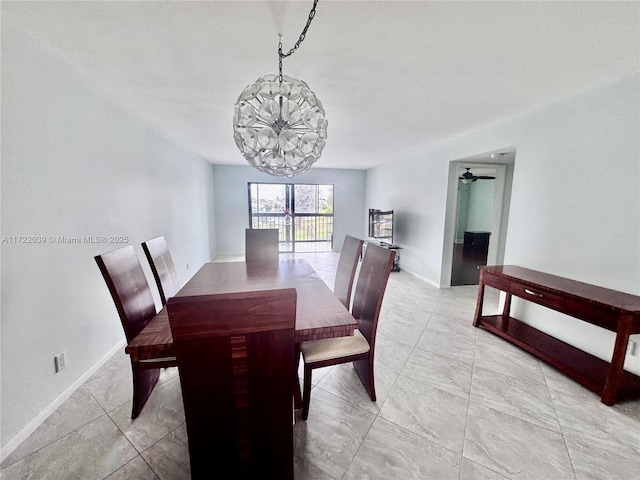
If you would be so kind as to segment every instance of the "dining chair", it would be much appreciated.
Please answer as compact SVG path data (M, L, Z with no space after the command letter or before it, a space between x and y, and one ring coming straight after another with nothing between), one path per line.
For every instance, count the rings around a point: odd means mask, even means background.
M353 284L358 264L362 254L363 240L347 235L346 235L340 255L337 267L334 286L334 293L347 309L350 309L351 296Z
M173 296L180 290L180 286L172 259L164 236L160 236L142 243L142 248L149 263L159 292L162 307L166 304L167 299Z
M144 273L133 247L129 245L94 257L106 283L114 302L122 324L127 342L130 343L144 328L156 314L155 304ZM160 357L149 354L148 357L135 360L130 355L133 378L133 402L131 418L136 419L140 413L158 380L160 369L177 365L175 357Z
M291 379L295 368L294 345L295 339L296 289L281 289L249 292L169 298L167 307L180 376L187 431L192 479L229 478L264 478L293 479L293 400L294 385Z
M352 336L302 342L299 347L304 363L302 417L305 421L308 416L311 390L312 370L322 367L352 362L356 372L372 401L376 401L374 374L374 359L376 330L383 298L389 275L393 266L395 251L372 244L368 244L360 269L353 302L352 315L359 325Z
M245 257L246 263L277 263L279 259L279 233L278 229L246 229Z

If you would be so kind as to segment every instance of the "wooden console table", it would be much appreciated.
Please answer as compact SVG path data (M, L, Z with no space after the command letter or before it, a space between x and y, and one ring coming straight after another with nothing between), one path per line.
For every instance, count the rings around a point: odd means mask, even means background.
M607 405L613 405L616 401L640 397L640 377L624 370L623 366L630 334L640 333L640 297L512 265L480 266L478 299L473 325L487 330L507 340L546 362L601 396L601 401ZM513 295L617 333L611 362L604 361L540 331L510 316L511 299ZM482 313L485 286L492 287L507 293L502 314L485 316Z

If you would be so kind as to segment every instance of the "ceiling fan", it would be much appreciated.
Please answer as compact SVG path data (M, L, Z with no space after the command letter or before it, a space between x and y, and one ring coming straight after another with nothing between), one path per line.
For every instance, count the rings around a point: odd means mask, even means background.
M470 168L466 168L466 172L462 174L459 178L463 182L461 183L468 184L476 181L479 179L493 179L497 178L493 176L480 175L476 176L470 172Z

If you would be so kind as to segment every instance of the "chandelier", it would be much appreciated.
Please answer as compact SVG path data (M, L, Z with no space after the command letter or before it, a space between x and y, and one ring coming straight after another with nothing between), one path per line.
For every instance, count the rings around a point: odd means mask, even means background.
M290 177L306 171L319 159L326 142L327 134L327 120L321 103L305 82L282 74L282 60L292 54L300 45L304 38L314 16L318 0L314 0L306 25L294 47L287 53L283 55L281 35L278 43L279 75L271 74L265 75L246 87L236 101L233 120L234 140L241 153L251 166L269 175Z

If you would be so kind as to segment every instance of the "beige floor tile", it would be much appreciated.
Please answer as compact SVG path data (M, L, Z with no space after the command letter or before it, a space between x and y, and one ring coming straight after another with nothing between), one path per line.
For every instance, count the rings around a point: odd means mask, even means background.
M499 373L513 376L517 378L547 384L541 367L541 363L538 359L501 338L482 329L478 329L475 352L474 366L491 370Z
M611 479L626 480L637 480L640 476L640 455L636 454L630 454L624 447L614 451L601 450L598 446L593 444L590 440L585 438L575 439L571 437L564 437L574 469L578 480L607 480Z
M72 395L32 434L3 462L2 469L78 429L105 414L104 410L96 401L84 385Z
M103 479L134 458L138 454L134 448L108 417L104 415L90 423L51 444L15 463L1 472L3 480L23 479L38 480L50 479L55 480L80 480Z
M141 456L138 456L123 466L115 472L107 477L105 480L158 480L158 476L153 471Z
M382 366L399 373L404 367L413 349L412 347L399 343L380 335L377 335L375 344L374 361L375 366Z
M432 479L445 480L458 480L461 460L461 455L448 450L379 417L365 438L362 445L344 477L345 480L375 479L384 480L391 479L414 480Z
M558 480L575 478L564 440L560 434L472 402L469 407L463 456L508 478L534 480L549 479Z
M468 459L463 457L460 475L460 480L505 480L508 478L492 471L487 468Z
M142 452L173 431L185 422L184 411L180 386L179 378L175 378L165 383L156 386L139 416L134 420L130 419L132 402L127 403L109 412L109 416L139 452Z
M585 441L592 446L615 455L620 455L640 458L640 401L630 402L636 408L631 408L623 403L612 406L602 404L598 395L580 387L577 395L571 393L567 390L563 391L551 390L551 395L561 429L565 437L580 441Z
M475 343L478 329L474 327L471 320L467 318L461 318L449 315L445 315L436 313L431 318L427 325L427 329L434 330L444 333L458 335L471 340Z
M332 477L338 479L342 478L374 420L376 415L359 408L329 393L317 388L312 393L311 402L308 420L297 422L294 427L294 447L297 453L303 456L311 463Z
M548 429L559 432L560 429L549 391L544 384L499 373L478 367L474 367L471 391L471 401Z
M372 401L356 372L352 363L336 365L335 368L317 384L317 388L327 391L363 409L374 413L378 413L398 377L398 373L394 371L381 366L374 368L374 378L376 393L376 402ZM314 396L315 388L312 393Z
M461 454L463 446L468 400L459 396L419 383L410 378L401 375L386 400L380 412L379 416L454 452Z
M408 360L406 365L401 374L415 381L468 399L470 391L472 376L472 365L468 363L463 362L431 352L418 349L415 349Z
M318 467L309 461L307 457L296 452L294 455L294 476L295 480L336 480Z
M108 412L132 400L133 396L132 375L131 366L125 366L115 370L111 371L99 377L91 379L85 383L86 387L104 410Z
M141 454L144 459L161 480L182 480L190 478L190 468L186 425L182 425Z
M435 330L429 329L425 329L421 337L416 345L417 348L448 357L455 360L470 364L474 364L474 352L475 340L450 333L445 333Z
M395 309L392 309L378 325L377 336L381 336L410 347L415 346L425 329L424 325L417 324L410 320L407 320L396 313Z

